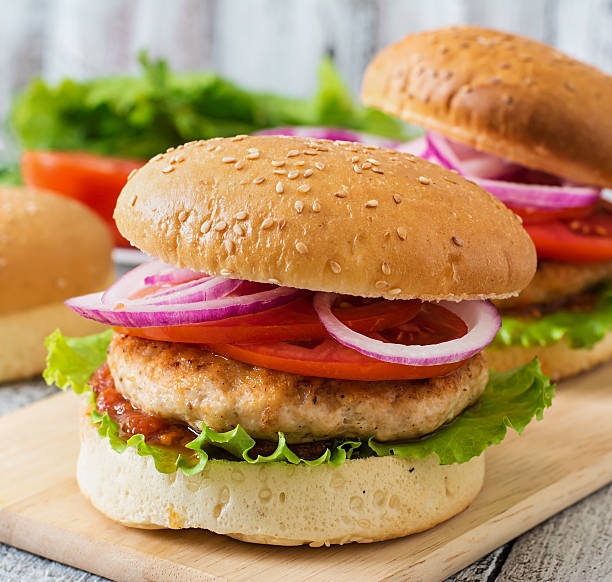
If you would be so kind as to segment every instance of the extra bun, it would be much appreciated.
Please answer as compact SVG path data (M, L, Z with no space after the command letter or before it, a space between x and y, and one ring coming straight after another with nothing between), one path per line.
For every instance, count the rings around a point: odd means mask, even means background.
M114 215L120 232L140 249L167 262L212 274L314 290L337 292L367 297L442 299L455 300L512 296L525 287L535 272L536 258L533 244L520 225L519 219L486 191L439 166L407 154L352 143L276 136L240 137L194 142L157 156L135 173L120 195Z
M139 456L132 447L118 455L92 426L88 415L83 413L81 425L82 441L77 470L79 488L95 507L110 518L129 526L143 528L201 528L250 542L280 545L322 545L377 541L399 537L428 529L460 512L472 502L482 487L484 476L484 457L477 457L467 463L441 466L435 457L419 460L384 457L348 461L340 467L292 465L282 463L254 464L226 461L210 461L202 474L191 476L182 473L164 474L157 471L151 458Z
M105 224L92 212L80 203L49 193L21 188L0 187L0 331L0 382L29 377L44 370L45 360L44 338L59 326L68 335L84 335L102 330L104 326L85 320L74 313L62 303L67 298L104 289L115 279L111 258L111 237Z
M565 338L550 346L541 346L526 348L521 346L499 347L488 347L485 351L490 369L501 371L513 368L524 364L536 357L540 360L542 372L546 375L550 376L553 381L557 381L590 369L612 358L612 332L608 332L600 342L596 343L591 349L585 348L575 349L570 346Z
M475 27L454 27L410 35L382 51L368 67L364 79L362 97L365 103L474 147L506 158L529 167L546 171L579 182L612 188L612 77L592 67L575 60L546 45L514 35Z
M52 193L16 187L0 187L0 316L39 306L61 302L70 297L100 290L107 284L113 271L111 256L112 243L109 230L101 219L81 203Z

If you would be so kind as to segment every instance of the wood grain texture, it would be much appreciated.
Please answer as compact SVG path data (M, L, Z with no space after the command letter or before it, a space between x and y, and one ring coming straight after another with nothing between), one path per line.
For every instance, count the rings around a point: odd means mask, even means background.
M168 580L180 575L184 580L285 580L289 579L330 580L399 580L409 578L439 581L612 479L612 436L608 429L612 406L610 383L612 366L605 367L565 384L543 422L530 425L521 438L511 435L502 445L489 449L487 479L482 494L466 512L428 532L382 544L338 546L330 549L278 548L245 544L206 532L190 531L139 532L109 522L89 506L77 491L73 475L77 448L75 424L65 421L75 413L77 401L72 395L58 395L12 414L0 420L0 438L5 442L20 426L41 426L49 438L13 442L0 459L0 474L21 474L20 480L0 481L0 540L120 580L140 580L145 574L155 580ZM34 462L40 469L35 472L19 469Z

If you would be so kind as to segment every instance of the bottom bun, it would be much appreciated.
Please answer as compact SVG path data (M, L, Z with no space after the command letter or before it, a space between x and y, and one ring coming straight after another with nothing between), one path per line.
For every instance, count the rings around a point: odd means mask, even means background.
M83 318L72 311L61 302L38 306L33 308L0 316L0 382L28 378L41 373L45 367L47 349L44 344L44 339L58 327L67 336L82 336L100 332L108 328L98 323Z
M380 457L351 460L338 467L323 465L313 467L280 463L252 464L211 459L201 474L186 476L181 472L162 474L156 470L151 457L140 457L132 447L120 454L113 451L105 438L101 438L85 412L81 420L81 448L78 463L77 478L80 489L96 508L110 518L127 526L150 529L163 528L201 528L249 542L279 545L323 545L381 541L425 530L459 513L474 500L482 486L484 478L484 456L478 457L466 463L442 466L434 456L421 460Z
M485 352L490 369L500 371L510 369L524 364L530 361L535 357L539 359L543 373L549 376L555 381L566 378L591 368L612 358L612 332L608 332L603 339L594 345L592 349L575 349L570 347L568 342L564 339L550 346L539 346L527 348L519 346L501 347L488 347Z

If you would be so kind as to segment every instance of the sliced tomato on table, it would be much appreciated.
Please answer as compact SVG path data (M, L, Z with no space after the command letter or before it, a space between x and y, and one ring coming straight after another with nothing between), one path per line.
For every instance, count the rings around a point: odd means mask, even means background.
M106 221L114 236L116 244L130 246L128 241L119 234L112 217L117 198L126 182L131 171L143 165L146 161L142 160L117 158L82 152L54 151L27 151L21 157L21 168L25 183L29 186L51 190L83 202L95 211Z
M525 228L535 244L539 258L543 258L568 262L597 262L612 261L612 214L603 211L584 218L578 218L567 221L556 221L543 223L525 224Z
M410 366L385 362L362 354L337 342L329 336L325 340L295 343L287 342L276 342L241 344L209 344L208 348L215 353L253 365L300 375L351 380L377 381L421 379L445 375L462 366L466 360L449 364L426 366ZM458 317L442 307L432 304L424 304L418 315L407 323L381 332L371 332L366 335L385 341L410 345L428 345L461 337L467 333L465 323Z
M327 333L315 312L310 297L303 297L287 304L261 312L202 324L177 326L137 328L115 327L117 332L153 340L186 343L235 343L272 342L294 340L322 339L327 337ZM342 297L334 311L335 315L348 326L361 333L385 329L408 321L419 313L421 302L417 300L407 301L364 301L359 298L350 297L351 302L344 306L349 300Z

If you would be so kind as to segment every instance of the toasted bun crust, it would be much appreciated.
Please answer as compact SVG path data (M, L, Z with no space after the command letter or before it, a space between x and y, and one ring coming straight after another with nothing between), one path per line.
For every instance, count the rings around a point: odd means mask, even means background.
M597 69L575 60L546 45L514 35L470 26L449 28L410 35L382 51L371 63L364 77L362 97L365 103L484 151L504 157L526 166L563 176L574 181L612 187L612 78Z
M599 364L612 359L612 332L608 332L601 341L596 344L592 349L572 349L564 338L554 345L528 348L518 346L506 347L488 347L485 351L490 369L501 371L525 364L537 356L540 361L543 373L550 376L555 381L572 376L581 372L592 368Z
M208 273L313 290L337 292L367 297L442 299L465 299L514 295L528 284L535 270L535 249L515 216L484 190L441 167L407 154L349 143L276 136L237 137L191 143L155 157L134 175L120 194L114 216L121 234L142 250L165 261Z
M69 297L100 290L107 283L112 270L111 253L111 237L108 229L100 218L81 203L52 193L13 187L0 187L0 316L39 306L61 302Z
M61 302L58 302L0 316L0 382L25 378L41 373L45 366L46 350L44 343L45 337L59 327L67 336L82 336L103 331L105 327L99 324L83 318L73 312ZM114 280L114 273L109 273L108 285Z
M187 476L180 472L168 475L157 472L150 457L141 457L131 448L120 454L115 453L104 439L100 438L85 409L81 419L81 447L77 470L79 488L95 507L110 518L129 526L143 528L201 528L251 542L280 545L322 545L377 541L399 537L430 528L460 512L472 502L482 487L484 476L484 457L475 458L464 464L441 466L433 456L423 460L400 459L395 457L372 458L348 461L340 467L292 465L282 463L252 464L224 461L210 461L202 474Z

